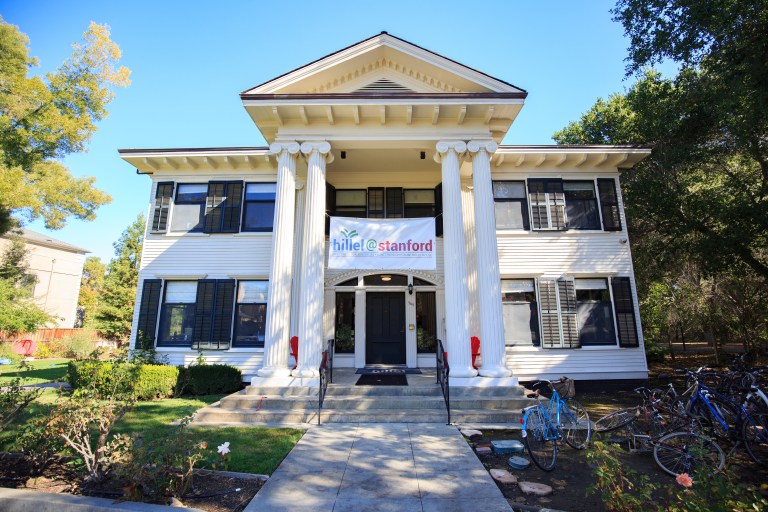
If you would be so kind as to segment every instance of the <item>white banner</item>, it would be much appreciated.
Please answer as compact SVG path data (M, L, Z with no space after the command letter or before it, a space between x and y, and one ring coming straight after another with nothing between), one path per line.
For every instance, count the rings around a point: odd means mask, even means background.
M401 219L363 219L336 217L331 217L330 222L329 253L329 269L400 270L416 269L423 270L436 270L435 218Z

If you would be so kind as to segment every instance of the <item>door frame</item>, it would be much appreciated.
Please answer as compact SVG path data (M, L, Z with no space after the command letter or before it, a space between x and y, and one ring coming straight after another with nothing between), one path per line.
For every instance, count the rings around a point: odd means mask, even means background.
M365 349L366 355L366 366L403 366L407 364L407 331L408 325L406 315L407 306L406 302L407 292L395 291L389 291L371 290L366 295L366 331L365 329L366 345ZM369 363L368 360L368 331L369 327L368 320L370 318L368 308L370 296L375 295L385 295L392 299L399 299L394 301L402 308L402 329L402 362L386 363Z
M361 368L365 367L366 357L366 291L381 292L403 292L405 300L406 338L406 368L434 367L434 354L418 354L416 344L416 332L415 327L416 319L415 296L416 291L434 291L436 295L436 308L437 338L445 340L445 311L444 278L432 272L415 270L405 271L398 270L352 271L331 274L326 268L326 280L324 302L324 327L325 339L333 338L335 334L335 292L355 292L355 354L335 354L334 366ZM408 295L408 286L364 286L363 276L381 274L405 274L410 284L415 277L435 284L432 286L419 286L414 289L414 295ZM356 277L358 285L339 286L339 283L344 283ZM414 325L414 329L410 330L409 325Z

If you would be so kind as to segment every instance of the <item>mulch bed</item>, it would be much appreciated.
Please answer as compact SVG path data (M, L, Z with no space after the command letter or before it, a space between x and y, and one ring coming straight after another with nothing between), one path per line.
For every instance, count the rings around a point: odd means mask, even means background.
M33 468L27 459L16 454L1 454L0 459L0 487L23 489L44 492L72 494L115 499L117 501L124 499L123 483L111 478L97 486L85 486L79 473L74 470L69 459L58 459L45 468L40 474L33 475ZM207 471L200 471L193 478L188 494L180 500L186 506L212 512L238 512L243 510L265 482L259 478L234 476L219 472Z

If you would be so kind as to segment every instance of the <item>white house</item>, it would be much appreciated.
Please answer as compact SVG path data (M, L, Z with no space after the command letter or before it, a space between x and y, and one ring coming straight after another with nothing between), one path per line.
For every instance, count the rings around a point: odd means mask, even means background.
M119 155L152 182L131 346L153 346L176 364L192 362L202 349L208 360L236 365L258 382L310 383L316 377L326 339L336 338L336 367L374 366L435 367L435 339L444 341L454 385L506 384L521 379L567 375L580 379L642 379L648 377L630 251L618 175L651 152L636 146L507 146L500 143L523 106L527 91L383 32L241 93L244 108L271 146L187 149L123 149ZM418 228L406 221L398 235L387 228L406 219L428 220L418 239L408 235ZM471 337L480 338L479 371L472 368ZM289 338L299 337L298 366L289 355ZM351 257L337 265L335 257Z
M51 326L66 328L74 328L77 318L77 306L83 268L86 256L89 251L28 229L21 229L18 235L25 243L28 252L27 261L29 268L29 274L35 278L29 284L34 301L43 309L54 317ZM0 253L11 245L10 237L17 233L10 232L0 238Z

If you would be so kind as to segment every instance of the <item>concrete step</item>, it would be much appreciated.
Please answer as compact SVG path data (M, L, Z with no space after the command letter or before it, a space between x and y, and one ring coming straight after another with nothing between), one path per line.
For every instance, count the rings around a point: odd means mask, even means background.
M326 395L324 402L324 409L355 410L372 410L381 409L388 410L399 409L406 410L445 409L445 403L442 395L438 396L341 396ZM318 400L316 396L312 397L288 397L244 395L234 395L223 398L220 402L221 409L295 410L300 409L313 409L317 407ZM459 397L451 400L451 406L457 410L466 409L517 410L529 404L528 400L519 398L502 398L498 397L478 398L469 398Z
M354 386L329 384L326 396L352 396L356 397L375 396L442 396L442 391L439 385L419 386ZM525 396L525 389L520 386L508 387L456 387L450 387L450 396L458 398L505 397L521 398ZM294 386L278 387L248 386L241 394L252 396L311 397L316 397L318 393L318 387L304 387Z

